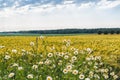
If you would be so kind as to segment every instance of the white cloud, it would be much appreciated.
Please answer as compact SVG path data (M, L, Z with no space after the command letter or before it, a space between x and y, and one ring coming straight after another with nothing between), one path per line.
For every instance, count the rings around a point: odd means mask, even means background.
M48 29L73 28L82 28L99 27L111 26L112 27L120 26L120 22L119 24L120 18L119 16L116 12L116 17L115 14L109 13L107 11L103 10L99 10L99 8L102 9L107 9L112 8L118 5L119 1L118 2L114 1L101 1L96 4L95 3L95 2L82 3L81 5L75 3L71 1L73 0L67 0L68 2L64 4L60 4L54 5L52 3L41 5L36 5L38 6L32 5L28 5L17 8L15 7L9 7L5 8L1 11L0 12L0 30L4 31L9 30L20 30L37 29ZM17 7L20 4L16 4ZM108 5L111 6L113 7L108 7Z
M69 4L73 4L74 2L74 0L64 0L63 3L64 5Z
M11 7L4 8L4 9L0 11L0 17L7 17L14 16L22 14L23 15L29 13L29 11L30 5L27 5L19 8Z
M90 10L90 8L103 9L107 9L115 7L119 5L120 5L120 0L118 1L119 0L115 1L111 1L103 0L100 1L96 4L95 2L91 2L78 4L74 3L74 0L64 0L63 3L64 4L60 4L54 5L52 3L41 5L36 6L32 5L26 5L18 8L16 7L20 5L20 1L18 1L14 2L14 6L10 7L3 8L5 9L1 11L0 12L0 16L4 17L3 16L7 17L13 15L23 14L36 13L42 13L40 14L46 13L50 13L54 11L58 11L62 9L64 9L69 10L69 11L73 9L77 10L78 8L81 9L89 8Z
M108 9L113 8L119 5L120 5L120 0L109 1L107 0L101 0L101 1L97 3L96 7L100 9Z
M3 3L3 6L7 6L7 3Z
M20 2L19 1L15 1L13 6L11 7L15 8L19 6L20 4Z
M19 8L16 8L14 11L16 15L17 13L20 14L25 14L29 13L29 8L30 10L31 5L27 5Z
M89 2L87 3L83 3L78 7L81 8L90 8L96 5L95 4L94 2Z

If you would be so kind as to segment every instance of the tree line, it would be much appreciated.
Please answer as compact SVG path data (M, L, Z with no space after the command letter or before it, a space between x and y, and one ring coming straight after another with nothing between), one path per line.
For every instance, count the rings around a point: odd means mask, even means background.
M78 34L82 33L91 34L120 34L120 28L98 28L94 29L65 29L51 30L33 30L27 31L23 31L13 32L15 31L11 32L6 32L9 33L26 33L39 34Z
M120 31L116 31L113 30L109 31L98 31L98 34L120 34Z

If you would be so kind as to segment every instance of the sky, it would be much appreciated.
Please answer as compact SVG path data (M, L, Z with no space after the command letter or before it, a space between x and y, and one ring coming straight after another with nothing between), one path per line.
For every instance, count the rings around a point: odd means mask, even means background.
M120 0L0 0L0 31L10 31L29 30L42 30L57 29L76 28L82 29L85 28L120 28Z

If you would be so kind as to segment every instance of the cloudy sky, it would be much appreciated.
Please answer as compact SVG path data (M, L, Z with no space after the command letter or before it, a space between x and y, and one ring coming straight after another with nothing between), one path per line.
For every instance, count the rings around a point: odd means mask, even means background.
M54 29L73 28L95 28L114 27L119 27L120 29L120 0L0 0L0 31L11 31L18 30L37 30Z

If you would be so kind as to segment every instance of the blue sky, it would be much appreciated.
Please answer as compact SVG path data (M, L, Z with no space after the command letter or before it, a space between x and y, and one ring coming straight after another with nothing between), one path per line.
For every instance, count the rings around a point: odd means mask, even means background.
M0 0L0 31L9 31L28 30L37 30L52 29L56 29L73 28L95 28L114 27L119 27L120 29L120 0Z

